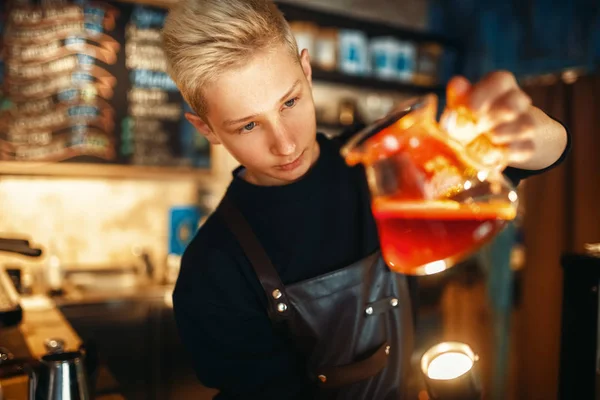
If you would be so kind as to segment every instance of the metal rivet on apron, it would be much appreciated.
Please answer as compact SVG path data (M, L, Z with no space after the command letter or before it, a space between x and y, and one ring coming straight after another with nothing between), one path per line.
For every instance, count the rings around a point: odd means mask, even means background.
M287 305L284 303L279 303L277 306L278 311L281 312L285 312L287 309Z
M327 377L324 375L319 375L318 378L321 382L325 383L327 381Z
M386 355L389 355L391 347L388 345L387 347L386 345L385 351Z
M371 315L373 312L373 308L371 307L369 307L365 310L366 314Z
M272 293L272 295L274 299L278 299L281 298L282 294L280 290L279 289L275 289Z
M392 298L390 301L390 303L392 307L396 307L398 304L398 299L396 298Z

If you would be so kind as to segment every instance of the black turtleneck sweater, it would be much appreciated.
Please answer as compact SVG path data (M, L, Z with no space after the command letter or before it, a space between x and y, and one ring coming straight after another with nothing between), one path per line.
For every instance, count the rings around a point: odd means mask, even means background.
M266 312L267 304L266 296L252 268L234 237L218 214L214 213L199 231L185 252L174 294L174 311L182 341L190 353L197 376L203 384L221 390L216 399L309 399L312 388L304 376L302 358L292 352L286 335L273 329ZM288 285L344 267L374 252L379 246L376 228L371 212L368 191L363 169L359 167L349 168L339 154L339 148L336 142L319 135L320 155L314 166L301 180L285 186L263 187L248 183L240 177L240 167L235 172L227 193L246 217L277 270L284 284ZM515 183L532 172L509 169L506 173Z

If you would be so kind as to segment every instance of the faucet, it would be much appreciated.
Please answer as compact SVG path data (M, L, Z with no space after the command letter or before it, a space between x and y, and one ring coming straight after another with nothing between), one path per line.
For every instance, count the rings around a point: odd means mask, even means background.
M24 239L17 239L1 238L0 236L0 252L6 252L10 253L19 254L30 257L40 257L43 253L41 249L31 247L30 242Z
M0 328L18 325L22 319L22 309L20 306L20 297L14 286L12 281L4 267L0 266ZM16 239L0 238L0 252L5 252L24 255L30 257L38 257L42 255L42 250L37 248L32 248L28 240Z
M151 281L155 278L156 269L151 259L150 253L147 249L142 246L134 245L131 249L132 254L139 259L142 265L143 271L139 271L146 275L144 276Z

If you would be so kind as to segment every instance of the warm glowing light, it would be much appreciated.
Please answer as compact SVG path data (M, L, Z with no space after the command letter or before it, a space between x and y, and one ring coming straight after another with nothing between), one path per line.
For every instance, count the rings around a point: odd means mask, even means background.
M427 370L428 377L432 379L443 380L449 380L457 378L469 371L473 366L473 360L466 354L458 352L447 352L435 357L430 363Z
M508 195L509 200L512 202L513 202L517 201L518 197L517 193L514 191L510 191Z
M486 222L482 224L473 232L473 239L477 241L484 239L491 233L494 227L492 223L488 222Z
M436 261L426 264L424 268L425 272L425 274L430 275L438 273L444 271L447 267L446 262L443 260L438 260L440 261Z
M400 146L397 138L391 135L388 135L384 137L383 142L384 147L388 150L394 152L399 150Z
M49 257L49 263L51 268L56 268L60 267L60 260L57 256L53 255Z
M442 342L428 349L421 358L421 370L424 375L425 379L431 382L438 381L450 381L470 373L470 377L475 377L470 372L479 358L467 344L459 342ZM460 381L454 381L458 384Z
M488 176L489 175L487 171L483 170L477 173L477 178L482 182L486 180Z

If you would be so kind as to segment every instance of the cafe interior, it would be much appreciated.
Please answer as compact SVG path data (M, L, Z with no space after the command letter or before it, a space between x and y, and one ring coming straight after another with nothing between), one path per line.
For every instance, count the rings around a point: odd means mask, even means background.
M212 399L218 391L199 382L175 324L172 295L184 250L220 201L238 164L222 146L211 145L183 116L190 109L168 74L160 35L165 17L178 0L0 0L0 216L0 400L51 399L148 400ZM516 188L479 170L473 181L461 177L465 204L494 201L490 197L509 199L512 215L499 223L479 221L474 229L487 240L451 262L430 258L408 276L414 283L415 339L406 399L581 400L600 399L599 305L600 263L600 133L600 4L595 0L534 0L521 2L462 0L279 0L275 2L288 20L300 49L309 49L318 132L333 137L359 124L370 125L401 105L433 95L438 101L430 115L416 107L407 114L416 127L431 127L446 105L446 83L457 74L475 82L495 70L511 71L535 105L567 127L571 138L571 151L559 167L522 181ZM485 193L467 193L471 186L485 183ZM429 125L418 125L423 118L430 118ZM370 179L371 189L381 184Z

